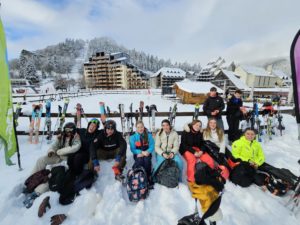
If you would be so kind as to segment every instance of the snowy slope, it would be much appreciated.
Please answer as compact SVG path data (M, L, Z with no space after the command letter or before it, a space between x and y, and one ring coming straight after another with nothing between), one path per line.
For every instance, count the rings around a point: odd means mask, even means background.
M191 197L185 182L175 189L168 189L159 185L155 185L155 189L151 192L149 198L136 204L129 203L124 189L119 182L115 182L111 168L113 161L103 162L101 166L101 170L98 180L90 190L84 190L74 203L68 206L59 206L57 193L50 192L44 194L36 200L33 206L29 209L24 208L22 204L24 196L20 193L21 185L30 173L37 158L45 154L49 146L44 142L44 146L27 144L27 136L20 136L19 141L23 171L19 171L17 166L7 167L2 159L0 166L0 199L0 225L23 224L48 224L52 215L59 213L67 213L68 219L62 224L91 225L136 225L140 224L147 225L172 225L177 224L177 220L183 216L192 213L194 208L194 201ZM225 218L217 224L228 225L264 225L268 224L281 225L288 225L299 224L300 214L294 215L284 205L288 197L280 198L264 192L255 186L243 189L227 182L221 206ZM271 141L262 144L265 151L267 162L278 167L286 167L296 174L300 175L300 166L296 163L300 156L300 149L296 132L297 128L294 117L284 114L284 122L287 129L282 137L278 136ZM69 112L73 111L77 102L81 102L86 112L98 112L98 101L108 102L112 111L118 111L117 107L118 103L124 103L127 112L130 103L134 101L133 108L137 110L140 99L145 101L145 105L155 103L159 111L167 111L173 103L167 100L162 100L160 96L150 96L144 95L102 95L70 99ZM41 218L37 218L37 211L40 203L47 195L51 196L50 201L52 208ZM191 121L190 117L176 118L176 130L182 130L184 123ZM20 118L18 129L23 130L28 129L29 121L25 118ZM192 111L195 106L178 104L178 111ZM128 148L127 155L127 166L130 167L133 163L132 155ZM52 102L52 111L57 111L57 105L63 102ZM163 118L157 118L156 125L157 127ZM31 106L25 106L24 111L30 111ZM144 118L144 122L148 127L148 118ZM120 119L116 120L120 130ZM205 125L206 118L201 117ZM13 161L17 161L15 154Z

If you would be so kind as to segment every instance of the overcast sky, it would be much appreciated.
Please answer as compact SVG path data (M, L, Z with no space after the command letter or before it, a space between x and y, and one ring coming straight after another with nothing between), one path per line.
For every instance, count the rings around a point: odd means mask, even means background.
M251 61L282 56L288 56L291 43L294 36L300 28L300 0L154 0L1 0L1 17L6 31L9 59L19 57L21 49L35 50L64 41L67 38L75 38L90 39L103 36L111 37L119 43L130 49L142 50L158 57L175 61L206 64L210 59L222 56L228 61L234 60L240 62Z

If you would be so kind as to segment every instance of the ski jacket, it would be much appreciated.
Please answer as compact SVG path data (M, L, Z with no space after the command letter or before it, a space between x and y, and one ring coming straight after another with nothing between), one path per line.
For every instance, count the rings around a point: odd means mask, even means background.
M97 129L94 133L90 133L84 128L80 128L78 129L77 130L78 135L79 134L81 142L81 147L79 151L79 152L83 153L90 154L90 147L94 140L100 133L99 129L98 131Z
M187 151L192 152L190 153L194 154L196 150L192 148L195 147L201 149L203 145L203 134L199 131L197 132L193 131L193 130L190 124L186 124L184 127L184 130L181 136L181 141L179 150L182 155Z
M114 150L118 148L120 148L119 154L116 157L116 161L120 162L121 157L125 155L126 154L127 144L121 133L119 131L115 131L111 136L107 136L107 135L104 129L99 130L99 134L95 140L93 144L91 144L90 149L90 154L91 160L96 160L97 158L97 150L100 149L105 151L109 151Z
M203 133L203 138L204 140L208 140L214 143L218 146L220 150L219 151L220 153L224 153L225 155L225 138L223 135L223 138L221 142L220 143L218 135L216 131L217 130L211 130L211 132L209 135L208 131L204 130Z
M68 155L76 152L80 149L81 145L81 143L80 138L78 134L75 134L71 142L71 145L69 145L69 142L67 138L65 141L65 143L63 143L63 138L56 138L55 142L53 144L48 151L48 153L52 152L54 153L60 158L64 160L66 160Z
M232 156L233 154L234 158L238 158L242 160L243 161L249 162L253 162L259 166L263 164L265 161L265 157L261 146L259 142L255 140L251 141L249 141L244 137L246 136L242 136L242 137L234 142L233 141L232 148Z
M226 115L229 117L238 119L240 118L242 114L240 110L241 109L239 108L243 106L243 102L242 99L236 98L233 94L232 97L230 99L227 104Z
M170 153L171 152L175 154L177 154L179 149L179 137L176 131L172 130L171 131L169 134L167 134L163 131L159 132L157 132L155 140L155 152L159 155L161 155L166 152L166 153Z
M134 134L130 136L130 148L132 153L138 155L136 154L141 154L142 151L147 151L151 154L154 150L154 140L151 133L148 133L148 142L147 144L144 140L143 134L140 134L136 132Z
M225 107L225 105L223 100L220 96L216 95L218 96L214 97L209 96L205 101L203 105L203 110L206 115L210 118L211 117L221 118L222 111ZM210 114L215 110L219 110L219 113L217 115L213 116Z

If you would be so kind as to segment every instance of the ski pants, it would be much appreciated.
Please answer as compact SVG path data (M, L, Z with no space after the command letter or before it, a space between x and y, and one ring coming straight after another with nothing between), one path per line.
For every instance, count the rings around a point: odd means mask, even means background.
M73 174L77 175L81 174L84 168L84 165L88 163L89 161L89 154L81 152L76 152L76 153L69 155L68 158L67 163L69 167L69 169Z
M229 128L228 129L228 140L232 142L233 142L238 139L239 139L241 134L240 135L239 126L239 118L237 118L233 116L227 116L226 119L227 119L227 123Z
M50 157L49 158L47 154L47 156L43 156L38 159L35 165L34 169L33 169L31 174L33 174L41 170L45 169L47 165L51 165L59 163L63 160L62 159L56 155L54 155ZM43 183L37 186L34 191L37 193L42 194L48 191L49 191L49 186L48 182L44 183Z
M155 174L155 173L160 166L163 162L166 159L163 156L156 154L156 163L154 167L153 174ZM177 154L176 153L173 159L176 163L178 166L180 170L180 174L182 174L183 168L183 163L181 157ZM180 175L180 179L181 181L181 177Z
M214 160L206 153L203 154L199 157L197 157L192 153L188 151L186 151L183 155L187 163L187 178L188 182L195 182L195 166L198 160L202 160L201 161L206 163L209 167L214 168L215 166Z
M151 174L152 164L151 159L152 161L152 155L150 154L149 156L145 157L146 156L142 157L137 157L137 155L134 155L135 165L136 167L140 166L144 168L147 174L147 177L150 178L151 178Z
M97 152L97 159L102 160L115 159L118 154L119 154L120 150L120 148L116 148L118 149L115 149L111 151L104 150L102 149L98 149ZM122 172L126 164L126 153L122 156L121 157L119 167L120 171Z

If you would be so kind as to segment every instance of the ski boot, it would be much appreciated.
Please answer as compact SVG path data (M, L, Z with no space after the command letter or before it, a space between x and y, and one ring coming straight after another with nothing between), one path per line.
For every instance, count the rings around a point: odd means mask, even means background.
M24 199L23 203L26 208L30 208L33 204L34 200L39 196L39 194L35 192L33 192L27 195L25 201Z
M185 216L178 221L178 225L205 225L207 224L203 221L201 221L201 217L200 219L198 212L192 214L191 215Z

